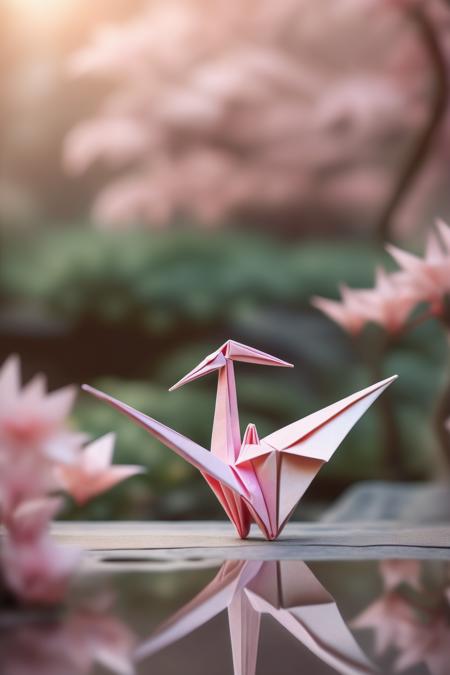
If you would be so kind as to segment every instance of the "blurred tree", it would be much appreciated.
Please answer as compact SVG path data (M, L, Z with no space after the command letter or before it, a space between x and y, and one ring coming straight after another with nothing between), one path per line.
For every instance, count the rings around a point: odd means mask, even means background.
M428 98L435 79L428 58L441 53L434 25L423 12L416 22L421 31L409 20L410 8L395 13L389 3L347 0L260 2L247 0L244 12L241 3L218 0L152 1L127 24L101 29L92 43L73 58L73 72L111 81L113 89L94 116L74 128L67 138L65 155L68 168L78 174L100 159L122 173L98 194L94 207L94 218L113 227L145 223L151 226L169 223L181 212L207 224L219 222L231 214L258 215L258 221L288 218L292 228L302 217L318 228L331 217L334 224L361 225L361 218L367 225L368 205L374 208L373 225L377 222L378 205L388 199L379 228L385 231L410 182L411 166L425 159L426 151L409 150L410 141L428 121ZM390 185L400 167L401 177L390 198ZM423 149L432 134L421 135ZM176 52L166 46L177 42Z

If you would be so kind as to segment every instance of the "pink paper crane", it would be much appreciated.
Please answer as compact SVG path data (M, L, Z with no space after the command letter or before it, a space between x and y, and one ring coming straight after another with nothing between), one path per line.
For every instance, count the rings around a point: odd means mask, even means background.
M319 658L343 675L364 675L375 674L375 670L356 642L344 621L333 598L320 583L305 563L301 561L226 561L210 584L206 587L192 600L154 631L150 638L138 646L135 652L135 660L139 661L150 656L187 635L227 608L232 650L234 675L255 675L256 669L261 615L268 614Z
M251 522L255 521L267 539L272 540L279 535L307 488L324 463L328 461L353 426L367 409L397 376L386 379L285 427L260 440L255 425L249 424L241 441L238 407L234 371L234 360L264 365L292 367L289 363L229 339L223 346L209 356L174 386L171 390L213 371L218 371L218 386L210 452L193 441L163 424L102 392L85 385L84 389L126 415L175 452L199 469L216 495L241 538L248 536Z

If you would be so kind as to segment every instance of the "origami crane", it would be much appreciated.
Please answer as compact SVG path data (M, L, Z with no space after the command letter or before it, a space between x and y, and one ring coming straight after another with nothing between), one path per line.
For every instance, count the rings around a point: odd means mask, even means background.
M154 631L150 638L137 647L134 658L138 662L182 638L227 609L233 657L234 675L254 675L256 670L261 614L268 614L324 662L343 675L368 675L377 672L361 650L344 621L333 598L320 583L305 563L301 561L251 561L226 561L210 584L206 587L192 600Z
M211 354L174 386L172 390L213 371L218 371L218 385L210 451L165 425L104 393L85 385L84 389L126 415L194 466L198 468L217 497L241 538L247 537L252 521L256 522L267 539L272 540L279 535L307 488L324 463L328 461L353 426L367 409L396 377L388 378L285 427L260 440L255 425L249 424L241 441L238 406L233 363L239 361L262 365L292 367L289 363L229 339L224 345Z

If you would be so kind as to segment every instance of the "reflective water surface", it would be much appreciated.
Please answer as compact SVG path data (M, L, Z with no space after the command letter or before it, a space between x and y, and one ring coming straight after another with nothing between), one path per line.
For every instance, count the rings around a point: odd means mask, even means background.
M450 674L450 563L443 561L392 560L347 562L259 561L226 561L221 564L199 560L177 566L159 564L135 571L118 563L105 563L100 571L81 577L67 607L51 611L18 612L11 609L0 612L0 672L4 675L75 675L87 673L142 673L204 675L292 675L393 673L445 675Z

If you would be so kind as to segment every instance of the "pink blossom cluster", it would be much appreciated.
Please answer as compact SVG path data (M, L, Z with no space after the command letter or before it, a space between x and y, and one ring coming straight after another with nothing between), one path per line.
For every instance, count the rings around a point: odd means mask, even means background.
M114 435L110 434L88 444L86 435L72 430L66 421L74 402L76 391L74 387L67 387L47 394L44 376L38 374L25 386L21 387L19 359L12 355L0 369L0 514L5 533L3 538L0 562L0 574L7 588L20 600L32 603L55 603L63 599L72 572L77 563L78 553L56 545L50 535L50 522L62 506L62 497L57 494L63 491L71 495L78 504L82 504L128 477L140 472L142 468L135 466L111 466L114 443Z
M421 46L402 15L375 0L277 0L151 0L140 15L119 26L103 26L91 43L72 58L71 73L111 80L112 90L97 113L68 133L64 154L66 167L76 175L100 159L120 174L95 198L94 217L100 223L118 227L138 223L163 225L182 213L210 225L234 213L327 208L351 204L361 209L380 204L389 192L391 178L385 166L395 166L399 149L392 139L408 142L426 117L428 106L429 67Z
M380 597L353 620L352 624L355 629L371 629L374 633L376 655L381 656L393 648L396 653L393 671L398 672L406 670L423 663L431 675L447 675L450 658L450 627L447 616L450 609L450 583L447 567L444 572L444 586L441 594L434 593L437 597L436 606L430 606L428 593L425 601L421 600L423 589L421 578L421 562L414 560L384 560L379 565L383 586L383 592Z
M358 335L366 324L370 322L377 324L390 333L394 334L404 329L413 309L420 303L428 303L430 315L440 317L443 313L445 299L450 292L450 227L441 220L437 220L435 231L431 231L427 238L425 253L422 257L414 255L395 246L388 244L387 249L401 269L389 274L381 266L377 269L375 286L371 289L352 289L342 284L340 289L341 297L339 301L318 297L312 298L312 304L341 326L344 330L353 335Z

